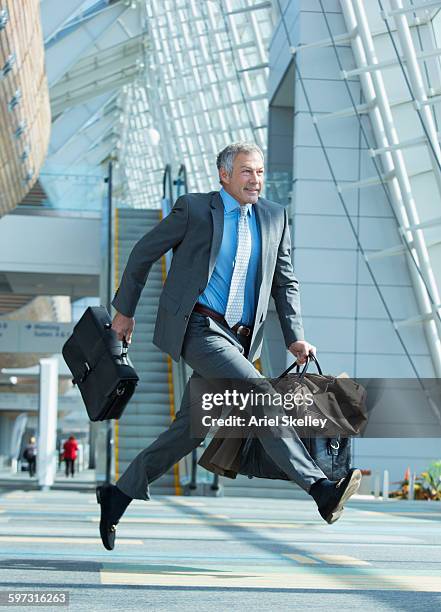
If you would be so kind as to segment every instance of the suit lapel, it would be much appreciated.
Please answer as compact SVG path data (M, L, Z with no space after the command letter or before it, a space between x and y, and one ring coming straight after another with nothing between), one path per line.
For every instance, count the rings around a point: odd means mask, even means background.
M260 258L257 279L257 286L260 296L260 289L263 279L265 271L265 267L264 262L267 262L269 241L270 223L270 214L268 209L264 204L261 199L259 199L254 205L259 226L261 243Z
M222 242L224 222L224 209L222 199L218 191L213 194L210 204L212 219L212 226L213 230L209 260L208 279L209 280L214 269L216 261L220 248Z
M253 348L253 344L257 333L261 317L261 314L264 308L262 286L264 285L267 266L265 264L268 258L269 240L269 236L271 228L270 217L270 212L260 198L254 206L259 226L261 243L260 259L257 276L257 290L258 296L255 315L254 327L250 344L250 353Z

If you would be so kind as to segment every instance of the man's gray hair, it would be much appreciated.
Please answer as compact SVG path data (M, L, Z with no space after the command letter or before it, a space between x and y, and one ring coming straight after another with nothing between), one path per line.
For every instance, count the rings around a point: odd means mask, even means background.
M263 161L264 156L260 147L254 143L248 142L238 142L227 145L218 155L216 162L218 170L223 167L227 172L230 177L233 170L233 164L236 157L239 153L252 153L256 152L260 154Z

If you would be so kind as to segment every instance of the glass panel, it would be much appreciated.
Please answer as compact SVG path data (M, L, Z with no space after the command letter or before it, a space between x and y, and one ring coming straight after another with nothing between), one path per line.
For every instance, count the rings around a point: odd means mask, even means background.
M24 206L42 207L53 209L71 211L102 211L104 201L107 196L107 187L104 180L108 170L104 167L78 165L68 167L57 164L46 162L39 176L38 184L35 189L30 192L23 202Z
M189 172L189 182L192 191L208 191L219 186L215 161L218 151L232 140L251 140L266 149L267 76L266 53L271 33L271 9L257 0L242 0L231 3L189 0L146 0L145 7L147 44L144 62L144 73L134 84L125 87L119 102L123 112L119 142L116 181L119 204L125 206L159 208L162 192L162 171L166 163L172 163L175 172L180 163L185 163ZM247 6L252 8L243 13L231 12ZM244 68L262 65L263 67L243 72ZM253 4L262 6L253 10ZM142 122L135 120L142 115Z

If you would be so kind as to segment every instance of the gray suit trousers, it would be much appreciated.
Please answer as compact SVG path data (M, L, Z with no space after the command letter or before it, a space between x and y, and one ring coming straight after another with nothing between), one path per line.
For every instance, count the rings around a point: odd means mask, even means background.
M264 378L246 357L248 349L245 338L239 340L237 336L213 320L198 313L192 313L186 332L182 352L183 359L193 370L192 378L199 376L208 379L220 378L247 379ZM190 379L185 389L180 408L169 428L160 435L150 446L139 453L127 468L116 483L119 489L134 499L150 500L149 484L166 472L176 463L200 444L204 438L191 437L190 418ZM326 476L309 454L296 432L292 429L291 437L268 436L268 432L258 437L266 452L291 480L308 492L313 483Z

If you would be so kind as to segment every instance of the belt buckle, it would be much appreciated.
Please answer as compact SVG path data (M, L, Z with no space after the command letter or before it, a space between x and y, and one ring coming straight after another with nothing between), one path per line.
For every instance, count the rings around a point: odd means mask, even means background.
M245 336L249 336L250 334L250 329L247 327L243 325L239 325L239 326L237 329L237 333Z

